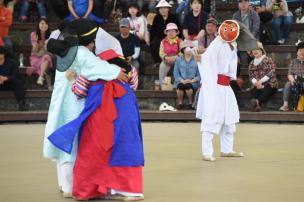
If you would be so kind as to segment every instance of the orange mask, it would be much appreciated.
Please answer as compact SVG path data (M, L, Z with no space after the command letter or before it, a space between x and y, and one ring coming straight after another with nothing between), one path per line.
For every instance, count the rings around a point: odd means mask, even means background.
M232 20L226 20L220 25L219 30L219 35L223 41L228 42L232 42L236 40L238 38L240 29L239 25L236 21Z

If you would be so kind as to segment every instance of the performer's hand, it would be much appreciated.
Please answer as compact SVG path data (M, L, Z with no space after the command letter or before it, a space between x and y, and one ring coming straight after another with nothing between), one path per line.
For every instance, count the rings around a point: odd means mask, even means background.
M66 71L66 76L69 81L73 81L76 80L77 76L76 72L70 69Z
M128 82L129 78L127 74L125 72L127 71L125 69L121 69L121 70L117 78L116 79L124 83Z

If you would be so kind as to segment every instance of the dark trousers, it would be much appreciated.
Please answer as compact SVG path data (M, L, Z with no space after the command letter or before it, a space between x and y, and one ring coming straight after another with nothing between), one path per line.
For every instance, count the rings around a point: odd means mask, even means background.
M277 90L277 88L272 88L272 87L268 85L266 86L262 89L257 89L255 86L252 90L251 88L251 92L252 98L253 98L258 100L260 104L266 103L271 97L271 96L275 94Z
M18 103L19 105L22 102L24 102L25 94L25 90L24 85L22 81L23 80L21 80L14 78L10 80L3 83L5 84L1 85L0 86L0 91L5 91L9 90L13 91L15 96Z
M161 40L158 38L154 37L150 44L150 46L152 57L155 63L160 63L161 61L161 59L159 55L160 44Z
M241 90L236 80L231 80L230 83L230 85L235 95L238 105L239 105L238 91L240 91Z

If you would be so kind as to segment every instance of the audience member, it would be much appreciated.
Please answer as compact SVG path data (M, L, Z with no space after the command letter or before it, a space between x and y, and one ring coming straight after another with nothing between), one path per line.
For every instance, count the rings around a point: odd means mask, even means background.
M191 47L187 47L182 49L183 55L177 58L174 67L174 72L175 86L177 94L178 100L177 109L181 109L184 108L183 101L185 92L188 98L188 105L185 107L188 109L193 109L192 105L193 103L193 95L194 91L198 89L200 84L200 76L197 64L195 59L193 55L193 51Z
M28 18L28 13L30 5L31 4L36 4L37 6L38 12L41 19L45 19L46 17L46 12L44 0L22 0L21 10L20 11L21 19L22 21L26 21Z
M262 44L258 42L258 49L252 51L251 53L254 57L254 60L250 62L249 67L249 78L252 84L251 95L252 93L252 98L251 102L253 107L255 111L260 111L261 109L261 105L267 102L270 98L276 92L278 87L278 83L275 72L275 65L270 57L267 57L264 49Z
M119 23L119 26L120 34L116 36L116 37L120 43L120 44L122 48L123 54L129 64L134 65L137 70L138 73L139 67L140 65L138 60L140 53L139 39L135 35L130 33L130 23L128 19L126 18L122 18Z
M52 59L52 55L46 51L45 43L47 39L48 39L50 35L50 31L48 21L47 23L46 19L41 19L37 25L36 31L32 32L31 35L32 52L31 53L30 60L31 68L27 68L27 74L31 75L33 73L37 73L39 76L36 84L43 85L45 79L46 77L47 85L49 90L52 90L51 79L50 71L53 66Z
M167 36L161 41L159 54L162 61L159 68L159 80L160 84L163 84L165 78L172 67L173 67L180 50L181 40L178 36L179 32L177 25L173 23L168 23L164 32Z
M144 15L141 14L139 7L136 3L131 3L128 8L128 19L130 22L131 33L135 34L139 39L145 41L145 43L149 45L150 43L149 33L147 25L147 20Z
M304 42L300 42L297 46L297 58L293 59L290 64L289 66L288 73L288 81L285 85L283 93L283 104L280 108L279 110L282 111L288 111L289 109L289 102L291 87L296 87L297 79L300 78L304 78ZM296 108L295 103L299 100L297 99L298 95L294 94L292 96L294 108ZM295 89L295 93L297 93L297 89Z
M206 49L215 38L216 38L217 34L217 21L213 18L209 18L211 19L208 19L206 24L205 29L201 38L199 38L198 43L198 49L200 54L204 53L204 52Z
M171 6L166 0L160 0L156 7L158 9L158 13L154 18L152 26L150 32L150 41L151 53L155 63L156 63L157 66L161 61L161 59L159 55L159 49L161 40L165 38L166 36L164 32L168 23L175 23L179 29L180 31L180 27L178 19L176 15L169 13Z
M286 41L289 35L290 30L293 22L293 14L289 11L288 6L286 0L267 0L267 2L266 6L267 10L272 12L274 17L272 23L276 42L280 44L284 44Z
M2 38L3 42L5 47L11 51L13 46L11 41L8 35L9 29L12 24L13 19L11 10L5 7L4 0L0 0L0 38Z
M22 111L25 110L25 93L24 84L21 80L17 78L18 70L18 68L13 59L6 57L6 51L4 47L0 47L0 90L11 90L14 92L18 105L18 109Z
M208 18L208 14L204 11L202 10L203 6L203 4L202 0L190 0L190 4L192 12L189 12L185 17L183 23L183 35L186 41L187 40L197 40L202 37L206 24Z
M75 19L82 18L88 18L100 25L104 23L104 19L96 16L92 13L93 7L93 0L67 0L68 2L68 8L71 14L67 17L65 19L69 22Z
M238 6L239 8L240 9L233 14L233 19L238 21L239 22L240 22L246 26L250 32L254 35L256 39L259 39L260 27L260 18L257 12L249 7L249 0L239 0Z

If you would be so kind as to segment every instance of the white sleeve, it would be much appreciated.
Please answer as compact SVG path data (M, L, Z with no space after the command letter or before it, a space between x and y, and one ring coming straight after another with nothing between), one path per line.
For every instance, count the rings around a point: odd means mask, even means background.
M262 83L263 83L269 80L270 78L268 76L264 76L260 81Z
M108 81L116 79L119 74L121 69L118 66L110 64L107 62L95 56L90 50L85 47L79 47L78 50L77 56L77 60L80 70L80 74L87 78L88 80L93 81L100 79L102 79Z
M254 86L257 82L257 81L254 77L251 81Z
M132 56L133 59L137 59L139 57L140 51L140 47L135 47L134 54Z

